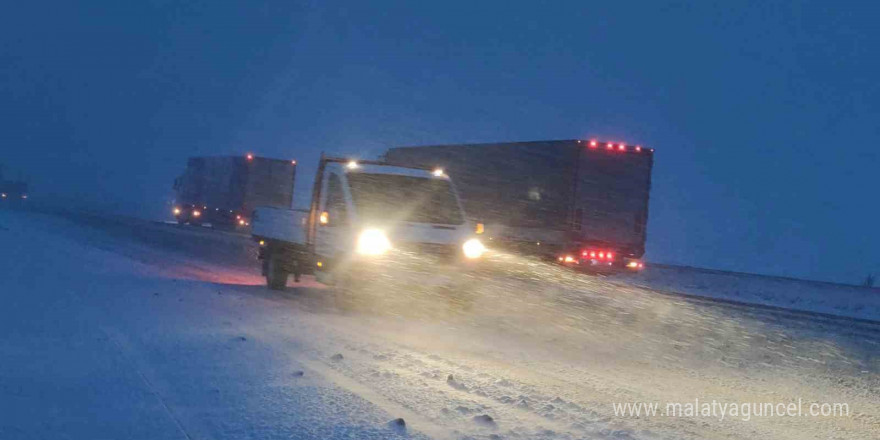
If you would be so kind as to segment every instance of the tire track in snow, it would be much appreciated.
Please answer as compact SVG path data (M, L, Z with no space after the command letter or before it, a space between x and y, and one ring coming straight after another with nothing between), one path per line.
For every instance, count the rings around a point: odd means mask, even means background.
M121 333L101 325L100 329L117 350L122 358L127 362L142 381L146 387L159 403L162 407L168 417L178 429L182 437L188 440L193 440L187 431L178 417L168 404L165 399L154 384L154 380L150 380L145 372L142 363L135 360L133 349Z
M377 396L397 407L423 415L431 424L440 426L448 432L452 431L467 436L487 437L496 434L506 434L526 438L565 439L609 435L613 438L631 438L627 430L612 429L582 408L564 408L556 412L566 416L549 417L539 412L540 405L550 404L553 399L540 395L536 396L537 388L523 384L519 396L532 401L531 406L518 406L468 385L477 382L472 379L478 375L472 368L429 354L400 347L392 342L382 345L385 354L369 349L370 344L356 338L350 339L332 330L329 326L321 329L314 328L306 333L320 332L324 334L321 347L313 348L315 363L311 366L321 371L330 371L333 377L353 386L352 392L364 393L367 399ZM495 419L499 428L494 430L476 425L472 417L486 413ZM467 379L465 383L449 384L445 379L448 372ZM328 362L329 353L340 352L345 356L342 361ZM439 373L431 379L422 374L432 369ZM519 383L510 380L510 389L516 389ZM396 347L393 355L387 355L389 346Z
M324 377L328 381L370 402L393 416L400 417L406 421L407 429L411 428L421 432L435 439L451 439L455 438L447 428L439 425L405 405L391 399L381 393L359 381L339 372L326 362L317 358L308 359L298 358L297 360L313 372Z

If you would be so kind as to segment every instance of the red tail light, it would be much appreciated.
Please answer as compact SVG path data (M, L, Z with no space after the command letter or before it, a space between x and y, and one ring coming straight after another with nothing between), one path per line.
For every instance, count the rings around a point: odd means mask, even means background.
M625 150L625 146L624 144L620 144L618 147L618 148L620 151L624 151Z
M590 259L598 259L610 261L613 261L614 257L614 253L612 251L590 250L584 250L581 255L585 257L589 256Z
M597 148L598 144L598 142L594 140L591 140L589 144L590 148Z

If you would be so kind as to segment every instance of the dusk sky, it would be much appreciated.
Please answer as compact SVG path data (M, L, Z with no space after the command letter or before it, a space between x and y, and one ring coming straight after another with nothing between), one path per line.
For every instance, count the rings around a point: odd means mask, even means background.
M880 138L880 9L869 2L670 2L472 2L335 2L119 1L30 2L6 4L0 22L0 159L8 177L24 176L31 184L31 197L156 219L168 219L172 180L183 170L187 156L246 153L299 160L297 204L304 206L320 151L374 158L388 146L430 144L592 138L656 147L647 257L650 261L857 283L871 272L880 273L878 142Z

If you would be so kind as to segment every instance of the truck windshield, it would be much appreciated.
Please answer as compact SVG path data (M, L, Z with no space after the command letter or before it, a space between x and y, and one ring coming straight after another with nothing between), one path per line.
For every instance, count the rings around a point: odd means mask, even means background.
M462 224L464 220L449 180L411 176L386 174L349 173L348 178L358 217L371 220L383 220L392 219L413 222L457 225Z

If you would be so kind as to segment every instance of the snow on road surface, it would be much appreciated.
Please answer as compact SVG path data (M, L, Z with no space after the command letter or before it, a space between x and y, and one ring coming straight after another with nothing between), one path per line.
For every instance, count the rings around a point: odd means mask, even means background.
M877 439L880 432L880 332L870 326L790 318L702 304L502 254L494 257L505 273L424 275L395 286L365 287L354 292L335 291L310 281L279 294L263 287L251 242L233 234L90 217L67 219L31 213L0 211L0 276L4 306L0 312L0 438L422 438L807 439L812 438ZM613 403L689 402L696 400L736 403L789 401L848 403L848 417L725 417L615 416Z

